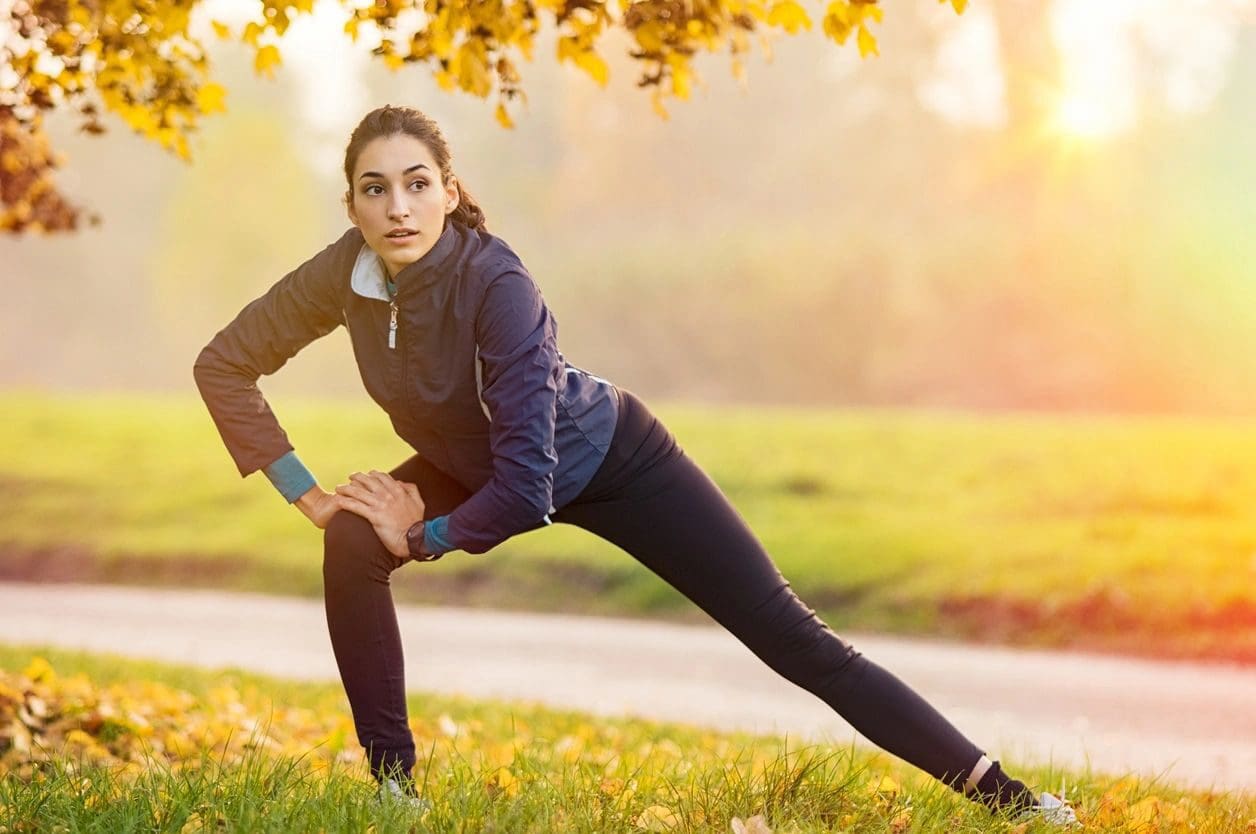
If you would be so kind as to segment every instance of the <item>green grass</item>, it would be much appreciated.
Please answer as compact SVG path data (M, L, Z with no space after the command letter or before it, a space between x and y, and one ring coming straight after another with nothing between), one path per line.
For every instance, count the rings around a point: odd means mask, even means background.
M1222 420L892 411L707 408L652 403L688 453L709 472L754 529L798 592L837 629L929 634L1025 645L1067 646L1166 656L1256 660L1256 432L1256 423ZM199 399L144 396L77 396L11 391L0 396L0 574L17 577L212 586L312 596L321 595L321 533L284 502L260 473L241 481ZM392 577L397 599L563 611L703 619L692 605L621 551L582 531L560 525L516 537L485 556L458 553L431 565L409 564ZM333 404L269 398L303 459L327 489L355 470L393 468L410 453L372 403Z
M417 821L400 808L379 809L355 736L344 737L347 708L340 686L276 680L231 669L208 671L42 647L0 645L0 680L12 681L37 656L48 659L56 675L25 687L49 702L49 724L63 711L84 727L104 703L117 706L110 750L133 750L137 713L148 715L148 727L186 727L190 746L179 755L152 754L146 767L96 763L51 744L38 764L6 769L14 754L0 733L0 832L293 832L431 831L446 832L729 832L732 819L762 815L773 832L869 834L1016 832L1022 834L1048 830L1038 822L1019 828L887 754L846 747L804 746L783 738L714 733L680 725L625 719L610 720L529 705L410 694L407 707L420 756L414 773L433 809ZM1068 795L1090 832L1233 834L1256 826L1256 798L1179 790L1152 780L1020 766L1004 760L1007 770L1042 790L1068 784ZM217 727L263 726L234 743L221 732L199 744Z

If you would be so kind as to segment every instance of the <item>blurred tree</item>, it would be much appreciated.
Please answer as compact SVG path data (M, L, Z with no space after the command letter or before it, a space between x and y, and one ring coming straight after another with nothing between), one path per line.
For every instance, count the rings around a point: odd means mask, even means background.
M16 232L73 230L80 214L52 186L52 173L64 160L50 148L42 126L43 113L61 107L78 110L88 133L102 133L101 108L118 114L137 132L189 160L188 136L203 116L225 109L225 88L209 79L209 62L203 45L189 32L189 21L200 0L12 0L7 22L0 17L0 228ZM542 15L552 15L557 33L557 61L571 61L604 86L610 69L596 50L599 38L611 27L621 27L630 37L630 55L642 68L638 86L652 87L655 109L664 118L663 97L687 98L696 75L690 61L696 52L729 48L734 75L744 73L740 57L749 50L749 35L762 26L779 28L791 34L813 27L809 15L796 0L620 0L616 17L606 0L382 0L366 5L340 0L347 14L345 33L355 41L367 31L378 41L372 52L394 70L413 62L428 64L442 88L498 98L496 117L506 127L513 126L506 104L524 96L514 57L519 53L529 60ZM218 38L237 38L255 48L255 72L269 75L282 63L278 43L295 15L312 13L314 0L262 0L256 16L235 33L224 23L211 21ZM828 0L821 23L826 37L843 44L854 34L861 55L877 54L877 44L868 24L882 19L874 0ZM967 0L942 0L961 12Z

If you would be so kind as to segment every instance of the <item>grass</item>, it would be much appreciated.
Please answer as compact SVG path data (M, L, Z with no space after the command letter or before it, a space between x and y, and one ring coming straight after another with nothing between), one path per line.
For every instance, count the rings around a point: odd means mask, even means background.
M851 410L773 410L652 404L685 448L719 483L801 595L837 629L916 633L1013 644L1086 648L1147 655L1256 661L1256 502L1256 423L1234 420ZM130 395L64 395L13 391L0 395L0 447L0 575L20 578L209 586L313 596L321 595L321 533L284 502L260 473L241 481L199 399ZM566 524L517 536L485 556L458 554L429 565L408 565L393 576L398 600L702 620L694 606L618 549ZM355 470L393 468L410 453L372 403L336 404L270 398L301 457L328 489Z
M1017 824L966 799L896 758L851 747L797 746L782 738L713 733L679 725L633 720L610 720L529 705L410 694L407 706L420 757L414 773L433 809L420 819L399 807L377 807L339 685L292 683L230 669L211 671L40 647L0 646L0 832L280 832L303 831L342 832L729 832L734 821L762 817L760 832L879 834L986 832L1021 834L1049 830L1039 823ZM1069 785L1069 796L1089 832L1240 834L1256 831L1256 798L1177 790L1152 780L1020 767L1004 761L1010 772L1041 788ZM14 744L16 719L43 735L23 753Z

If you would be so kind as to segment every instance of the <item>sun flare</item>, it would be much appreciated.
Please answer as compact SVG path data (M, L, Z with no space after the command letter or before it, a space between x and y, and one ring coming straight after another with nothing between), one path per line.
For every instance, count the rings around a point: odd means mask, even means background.
M1086 140L1101 140L1117 135L1129 125L1121 108L1101 96L1077 89L1065 91L1060 97L1055 109L1055 124L1057 132L1070 137Z

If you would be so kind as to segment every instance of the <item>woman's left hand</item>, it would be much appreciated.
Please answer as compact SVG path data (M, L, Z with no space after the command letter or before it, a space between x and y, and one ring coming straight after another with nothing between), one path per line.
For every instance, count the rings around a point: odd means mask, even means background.
M343 508L359 514L368 520L387 549L403 563L410 558L406 533L413 524L423 518L425 505L416 485L396 480L389 474L375 470L365 473L351 473L349 484L338 485L334 491L341 499Z

